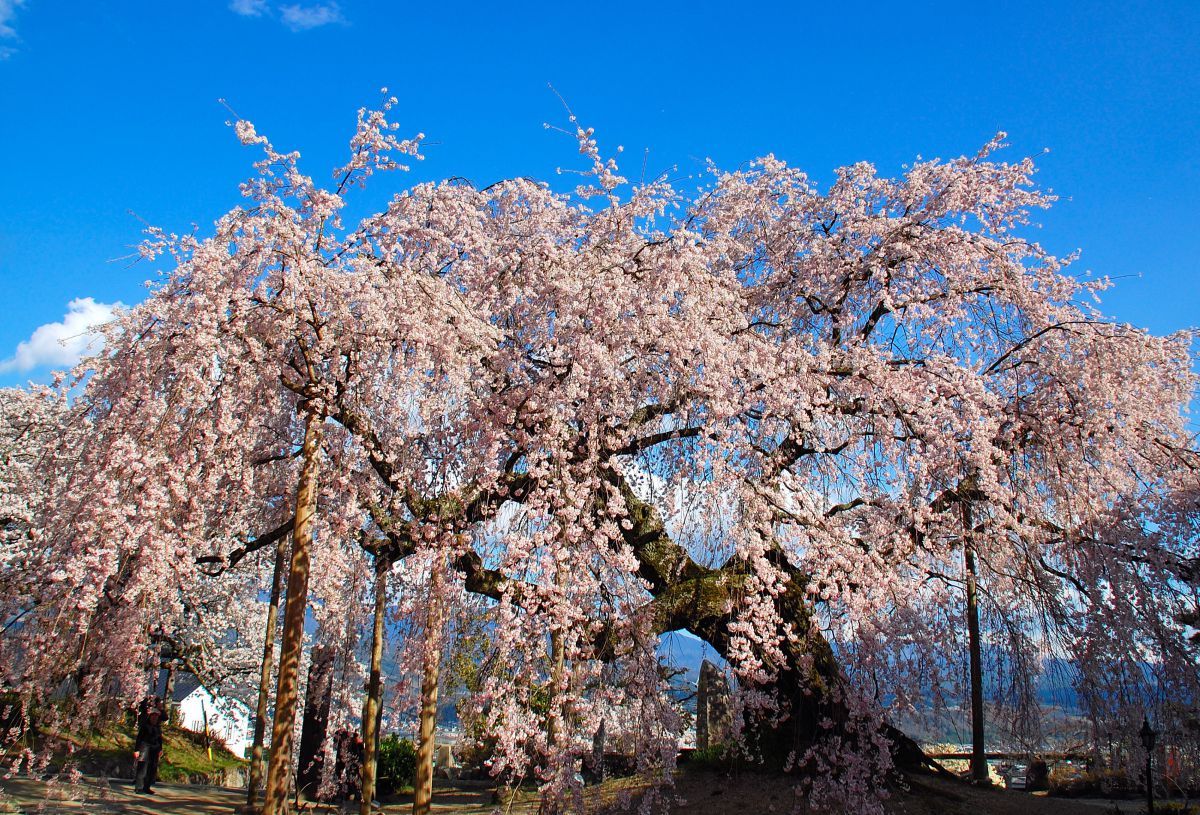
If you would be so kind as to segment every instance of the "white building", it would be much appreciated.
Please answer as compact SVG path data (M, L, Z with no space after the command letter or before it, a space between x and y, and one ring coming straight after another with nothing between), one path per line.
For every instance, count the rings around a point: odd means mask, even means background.
M172 706L178 708L180 727L203 735L207 721L207 731L210 736L221 740L235 756L247 757L253 738L253 717L248 706L236 699L215 696L202 686L193 674L180 674L175 681L170 702Z

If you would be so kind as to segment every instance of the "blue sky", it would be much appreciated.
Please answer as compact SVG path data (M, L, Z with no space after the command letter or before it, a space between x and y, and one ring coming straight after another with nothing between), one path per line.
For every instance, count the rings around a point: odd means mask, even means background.
M1009 131L1013 158L1050 148L1039 179L1065 198L1041 219L1040 241L1057 252L1084 251L1078 268L1119 279L1104 302L1107 313L1161 333L1200 323L1200 2L918 3L436 3L330 2L262 0L94 3L77 0L0 0L0 297L8 316L0 322L0 386L47 378L47 363L76 351L55 342L103 313L106 304L138 302L153 268L121 260L140 239L141 219L171 230L204 229L239 200L237 189L255 155L231 135L221 97L282 148L301 150L307 170L321 179L340 162L357 107L376 102L381 85L397 95L402 133L427 133L426 159L411 176L378 178L377 192L422 179L461 175L480 183L521 174L553 179L554 168L578 160L569 139L541 127L565 117L552 84L607 146L625 145L626 172L637 174L645 147L651 174L678 164L680 176L697 170L707 156L728 168L770 151L826 182L836 166L867 159L890 173L914 158L972 153L997 130Z

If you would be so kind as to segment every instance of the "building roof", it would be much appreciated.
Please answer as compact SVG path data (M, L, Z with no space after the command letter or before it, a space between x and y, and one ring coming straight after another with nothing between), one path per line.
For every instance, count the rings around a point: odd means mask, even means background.
M194 674L180 672L176 676L172 690L170 701L177 703L181 702L189 696L196 690L202 686L199 680Z

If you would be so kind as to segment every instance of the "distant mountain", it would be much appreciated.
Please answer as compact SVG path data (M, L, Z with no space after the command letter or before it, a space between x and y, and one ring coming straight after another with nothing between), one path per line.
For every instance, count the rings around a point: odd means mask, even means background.
M1043 711L1043 730L1049 735L1060 730L1073 730L1082 710L1074 687L1075 669L1071 661L1055 658L1045 659L1034 691ZM657 652L663 664L682 671L672 682L673 695L679 699L686 699L684 707L691 708L695 701L686 698L695 692L701 663L706 659L723 668L728 664L709 644L687 632L677 631L661 635ZM969 717L962 709L946 711L934 721L929 721L921 711L914 717L905 716L903 725L922 740L933 742L958 742L969 734ZM985 692L990 700L1001 690L995 680L996 674L1005 664L1003 656L997 652L985 654ZM1008 737L1006 733L997 732L993 737L1002 742ZM932 702L925 712L932 713Z
M682 631L675 631L660 635L657 653L663 664L684 671L679 677L679 681L689 683L693 688L698 680L700 667L703 661L707 660L722 668L726 668L726 661L706 642L689 633Z

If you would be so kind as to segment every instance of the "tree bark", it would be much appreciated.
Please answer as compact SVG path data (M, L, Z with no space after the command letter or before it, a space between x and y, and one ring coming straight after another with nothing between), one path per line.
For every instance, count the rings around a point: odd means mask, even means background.
M985 750L985 733L980 626L978 607L976 564L972 539L973 522L970 502L963 502L965 584L966 590L966 613L968 626L972 747L970 763L971 780L978 782L986 782L990 779Z
M551 666L548 717L548 735L550 744L556 748L560 746L564 739L564 720L566 713L564 702L565 693L564 680L566 669L565 641L562 631L556 627L552 627L550 634L550 662ZM555 570L554 580L557 589L562 590L567 578L561 567Z
M311 651L305 702L298 751L296 790L311 801L317 798L323 775L326 757L325 744L332 694L335 654L334 648L324 645L317 645Z
M371 802L375 796L376 787L382 682L381 672L387 587L387 578L391 565L386 556L375 556L374 619L369 679L362 717L364 732L364 756L361 781L361 815L371 815Z
M550 699L548 713L548 732L550 743L558 747L564 737L564 721L565 713L563 700L565 695L563 686L566 666L564 639L561 630L551 629L551 653Z
M413 815L428 815L431 807L433 772L441 649L441 602L442 563L434 562L432 567L422 682L417 757L414 786Z
M303 646L314 517L316 508L323 416L313 409L307 415L300 477L298 482L292 553L287 584L285 618L276 693L276 704L266 785L263 815L285 815L287 809L299 667Z
M246 808L251 811L256 805L258 796L263 780L263 752L270 693L270 681L273 665L275 639L279 604L283 581L285 560L288 552L288 536L281 536L276 543L275 559L264 636L264 642L260 673L260 682L254 724L254 732L248 782Z
M849 722L848 712L837 696L843 681L838 661L828 642L813 625L807 590L808 577L793 565L778 546L767 557L787 576L783 591L775 598L781 636L782 664L767 663L775 671L771 682L759 689L776 695L785 716L746 721L747 740L765 764L783 766L792 754L800 755L806 747L826 738L859 738L841 727ZM710 644L727 661L731 652L730 622L734 622L750 565L734 558L717 568L702 567L669 535L656 508L638 498L626 482L619 477L616 484L629 511L630 529L623 529L623 536L639 561L638 575L647 581L650 590L655 634L684 628ZM930 760L913 740L892 726L884 725L884 734L891 742L895 765L905 770L946 772ZM832 730L821 726L824 721L833 722Z
M564 680L566 669L565 646L563 634L558 628L552 628L550 635L550 674L547 717L547 732L549 745L558 750L565 740L565 726L566 708L564 702ZM551 798L544 794L538 811L539 815L557 815L561 810L561 801L558 794Z

